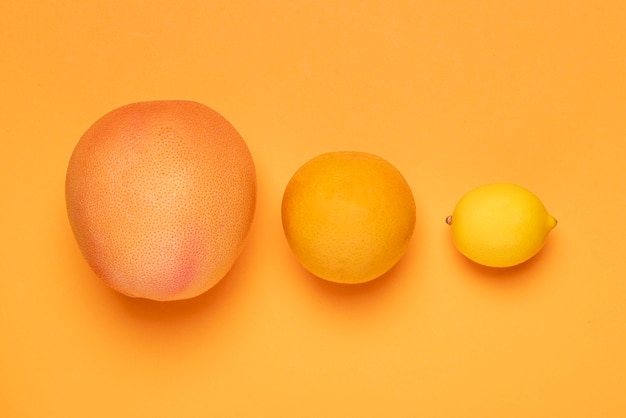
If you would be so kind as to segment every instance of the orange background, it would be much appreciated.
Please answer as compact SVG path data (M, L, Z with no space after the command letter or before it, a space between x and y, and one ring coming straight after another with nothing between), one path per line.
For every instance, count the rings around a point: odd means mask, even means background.
M259 1L147 1L73 2L4 0L0 8L0 107L0 280L0 417L626 417L626 194L624 190L626 157L626 3L622 1ZM258 207L246 249L230 274L216 287L197 299L166 304L127 298L108 289L93 274L80 255L67 222L64 204L64 175L71 150L87 127L110 109L135 101L176 98L197 100L219 111L241 131L256 160L259 186ZM296 263L284 239L280 218L281 195L292 173L307 160L323 152L342 149L368 151L384 157L402 171L413 190L418 206L417 228L406 257L385 277L361 286L332 285L310 276ZM559 222L543 251L528 263L509 270L489 270L469 263L453 248L445 218L465 191L490 181L514 181L536 192Z

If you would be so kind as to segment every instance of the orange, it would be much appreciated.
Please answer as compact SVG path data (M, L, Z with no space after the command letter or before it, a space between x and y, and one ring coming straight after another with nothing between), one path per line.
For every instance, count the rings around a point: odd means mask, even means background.
M362 152L342 151L323 154L309 161L296 171L285 189L282 204L282 220L287 241L298 261L309 271L320 278L339 283L361 283L377 278L393 267L405 253L414 229L416 213L415 202L410 188L402 175L392 164L377 156Z
M90 266L110 287L126 295L164 301L190 298L205 292L225 276L240 254L253 219L256 201L256 172L251 153L241 136L229 122L215 111L197 102L172 100L134 103L115 109L98 120L84 133L71 155L66 176L66 200L68 217L79 247Z

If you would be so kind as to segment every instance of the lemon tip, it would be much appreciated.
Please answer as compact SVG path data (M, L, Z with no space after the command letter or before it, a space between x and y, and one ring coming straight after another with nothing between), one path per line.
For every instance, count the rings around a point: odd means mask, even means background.
M556 227L558 223L558 221L554 216L550 215L548 217L548 226L549 230L550 230Z

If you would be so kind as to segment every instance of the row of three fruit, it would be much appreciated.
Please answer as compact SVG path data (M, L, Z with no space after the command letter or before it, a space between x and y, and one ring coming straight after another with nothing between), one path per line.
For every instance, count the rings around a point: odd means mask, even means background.
M188 101L157 101L130 104L109 112L93 124L80 139L71 156L66 177L66 198L69 220L81 251L94 271L113 289L130 296L161 300L185 299L199 295L213 286L226 275L241 252L254 215L256 200L256 172L249 149L235 128L217 112L199 103ZM405 253L415 226L415 201L408 183L394 166L378 156L361 152L331 152L317 157L304 164L289 181L283 197L282 216L286 238L296 257L305 268L323 279L343 283L361 283L377 278L394 266ZM462 198L449 218L455 243L463 254L481 264L502 267L521 263L539 251L548 232L556 223L536 196L520 186L498 183L477 188Z

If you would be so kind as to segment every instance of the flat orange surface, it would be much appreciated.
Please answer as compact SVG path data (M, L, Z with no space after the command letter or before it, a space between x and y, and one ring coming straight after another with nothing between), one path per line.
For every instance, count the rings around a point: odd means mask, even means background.
M62 2L5 0L0 7L0 195L0 334L0 416L5 417L550 417L626 417L626 58L626 3L622 1L272 1L156 1ZM65 214L64 177L70 153L83 132L100 116L114 108L137 100L194 99L219 111L242 133L254 156L258 172L258 209L245 251L229 275L206 295L188 301L161 303L126 298L108 289L89 269L75 243ZM385 277L361 286L333 285L309 275L297 264L284 239L280 217L281 195L291 175L304 162L322 152L344 149L377 153L403 172L415 195L418 219L414 237L405 258ZM490 181L515 181L536 193L559 222L543 251L528 263L509 270L489 270L469 263L453 248L445 218L465 191Z

